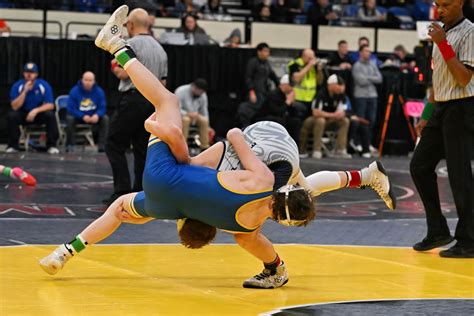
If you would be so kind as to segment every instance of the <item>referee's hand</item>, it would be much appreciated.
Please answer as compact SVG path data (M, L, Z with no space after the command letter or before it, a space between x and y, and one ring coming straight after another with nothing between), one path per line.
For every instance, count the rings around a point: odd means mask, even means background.
M428 34L435 43L437 44L441 42L446 39L446 35L444 29L437 23L433 23L429 26L428 30Z

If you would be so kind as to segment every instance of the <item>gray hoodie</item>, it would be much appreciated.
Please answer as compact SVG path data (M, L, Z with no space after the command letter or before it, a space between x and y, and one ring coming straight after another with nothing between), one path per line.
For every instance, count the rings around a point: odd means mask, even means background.
M375 85L382 82L382 76L378 69L374 64L369 61L358 60L352 68L352 74L354 81L354 97L359 98L374 98L378 97L377 92Z

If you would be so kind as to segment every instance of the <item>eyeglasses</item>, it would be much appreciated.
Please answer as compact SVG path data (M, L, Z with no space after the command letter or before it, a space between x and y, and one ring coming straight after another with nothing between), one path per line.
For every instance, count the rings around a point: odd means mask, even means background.
M293 185L285 185L277 190L278 193L285 193L285 205L286 219L278 219L278 223L279 223L285 226L301 226L305 224L306 220L291 220L288 204L289 193L292 192L301 190L305 190L304 187Z

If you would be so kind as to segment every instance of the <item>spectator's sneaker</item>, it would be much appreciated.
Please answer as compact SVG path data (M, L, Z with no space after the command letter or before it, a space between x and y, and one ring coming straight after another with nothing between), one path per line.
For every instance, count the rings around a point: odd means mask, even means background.
M375 161L365 168L361 169L361 188L368 187L372 188L382 199L385 203L389 209L394 210L396 207L396 197L394 196L391 183L383 166L380 161Z
M323 155L321 151L316 151L318 150L314 151L313 150L312 157L316 159L321 159Z
M413 247L414 250L419 251L426 251L431 250L435 248L441 247L450 243L455 239L452 236L448 235L445 236L429 237L424 238L421 242L416 243Z
M353 157L349 154L348 154L346 150L336 150L336 152L331 156L334 158L350 159Z
M127 21L128 7L127 5L123 5L116 9L115 11L108 20L107 22L99 33L95 41L96 46L113 54L119 50L126 46L125 40L121 38L123 26Z
M68 250L64 244L57 248L50 254L39 261L40 267L46 272L51 275L55 274L61 270L69 259L73 256Z
M55 147L50 147L51 148L48 148L47 152L49 153L47 154L55 155L60 153L59 149Z
M286 270L285 264L282 262L277 268L277 272L271 276L270 270L264 269L262 273L256 275L248 280L244 281L243 286L245 288L270 289L277 288L282 286L288 282L288 274Z
M356 145L353 139L351 139L349 143L349 145L352 149L353 151L357 153L361 153L363 150L361 145L360 144Z
M368 158L366 159L371 158L372 158L372 156L370 152L365 152L367 153L362 153L362 155L360 155L364 158Z
M13 147L10 147L6 148L5 152L8 153L15 153L19 152L19 150Z
M299 158L304 159L304 158L308 158L309 156L309 154L307 153L300 153L299 156Z

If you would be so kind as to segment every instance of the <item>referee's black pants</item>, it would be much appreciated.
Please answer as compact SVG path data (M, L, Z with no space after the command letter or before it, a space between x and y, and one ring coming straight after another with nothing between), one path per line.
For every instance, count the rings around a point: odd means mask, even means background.
M121 93L120 99L118 105L110 123L110 127L105 150L112 168L114 185L114 195L119 195L131 192L142 191L142 176L144 170L149 133L144 128L144 122L154 111L154 106L145 99L137 90L133 89L129 91ZM132 144L134 159L134 181L132 187L126 156L126 150L130 148Z
M441 211L436 172L436 167L441 159L446 158L448 177L459 219L454 236L461 247L474 247L474 213L473 209L474 191L473 175L470 161L474 138L474 97L435 104L435 109L432 116L423 130L420 141L415 151L411 162L410 169L413 180L421 198L425 208L428 229L427 236L433 237L450 235L446 219ZM442 189L443 195L447 191Z

